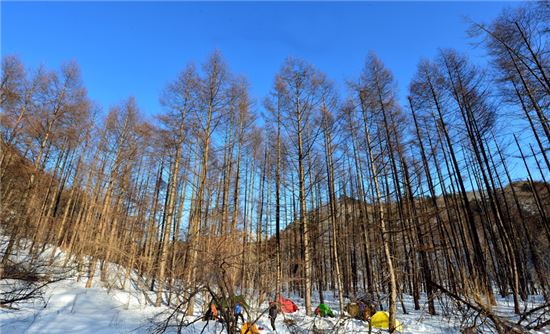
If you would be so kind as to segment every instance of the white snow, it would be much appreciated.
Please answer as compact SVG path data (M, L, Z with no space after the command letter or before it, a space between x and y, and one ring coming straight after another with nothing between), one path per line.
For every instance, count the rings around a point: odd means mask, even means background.
M74 278L48 286L45 296L46 303L37 302L32 304L26 304L19 310L0 309L0 333L49 333L53 334L72 333L108 334L115 333L149 333L153 328L153 322L157 314L167 310L166 306L159 308L143 304L143 295L136 290L124 291L112 289L109 293L97 280L92 288L86 289L83 281L77 282ZM276 324L277 332L271 331L268 316L262 316L257 324L262 329L262 333L310 333L314 328L323 329L325 333L368 333L367 323L357 320L346 320L338 322L337 318L322 318L306 317L301 299L293 298L300 308L298 312L278 317ZM415 311L412 307L412 299L406 296L405 301L409 314L404 315L400 308L398 318L404 326L404 333L459 333L457 318L441 316L430 317L424 310ZM207 323L199 321L185 329L183 333L200 333ZM221 323L210 321L204 333L220 333L223 327ZM510 301L499 300L499 309L502 313L513 314ZM283 318L294 320L298 326L290 328L283 322ZM339 308L333 299L327 302L335 312ZM258 308L253 311L260 313L264 309ZM193 321L194 317L187 317L189 322ZM374 328L373 333L383 332ZM196 317L200 316L201 311L197 310Z
M86 276L79 281L75 277L52 284L46 287L43 301L38 300L17 305L19 310L0 308L0 334L20 333L79 334L150 333L169 310L167 306L157 308L150 305L156 298L155 293L150 291L145 293L135 284L136 274L124 291L112 287L117 279L114 274L110 276L111 287L109 288L96 277L90 290L85 288ZM269 319L266 312L257 322L262 334L273 333L287 334L310 333L315 329L317 333L368 333L368 324L359 320L331 318L317 318L305 315L303 300L295 295L290 298L298 305L299 311L292 314L279 315L276 322L277 331L271 331ZM404 295L404 300L408 313L404 315L399 304L397 318L403 325L404 329L402 333L459 333L460 321L456 315L443 315L440 305L436 304L439 314L433 317L427 314L426 306L414 311L412 298ZM200 333L204 328L204 333L222 333L223 325L215 321L205 322L201 320L193 322L201 316L201 306L197 305L194 317L189 317L185 319L190 325L184 329L183 333ZM496 311L512 321L517 318L513 313L513 302L509 299L499 299ZM327 292L325 301L336 314L338 310L337 299L331 292ZM251 316L253 320L267 308L267 303L257 308L252 301ZM529 308L542 302L539 296L528 304ZM293 321L296 325L288 326L284 319ZM372 334L385 332L374 328ZM176 333L176 328L171 328L167 333ZM314 294L314 305L319 302ZM543 333L550 333L550 329L546 329ZM200 298L196 303L203 304Z
M90 289L86 289L83 282L78 282L74 279L60 282L48 287L45 296L46 303L39 301L25 305L19 310L10 310L0 309L0 332L5 333L93 333L112 333L147 332L144 327L149 325L148 319L160 311L156 307L139 305L134 296L128 297L128 292L111 290L111 294L97 284ZM128 305L128 298L131 302Z

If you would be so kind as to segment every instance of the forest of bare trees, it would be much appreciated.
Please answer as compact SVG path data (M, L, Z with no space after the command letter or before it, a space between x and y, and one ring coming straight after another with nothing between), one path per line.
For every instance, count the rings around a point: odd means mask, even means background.
M65 253L64 263L77 263L79 275L90 286L95 276L108 281L115 266L122 290L136 274L143 290L156 291L155 306L186 303L186 313L193 314L198 287L208 287L226 295L255 294L261 302L294 292L304 298L306 314L312 314L312 294L322 302L330 292L336 296L343 316L345 299L368 293L389 311L391 331L398 307L404 308L403 293L412 296L416 310L426 304L429 315L437 314L436 302L444 295L471 302L481 309L495 304L495 295L512 296L515 313L520 314L529 295L541 295L550 304L550 161L550 24L550 7L545 2L506 10L490 24L470 22L468 31L475 46L487 53L482 66L456 50L442 48L434 58L420 60L411 83L400 83L406 99L402 100L392 73L374 53L367 54L364 65L342 88L304 59L287 58L273 78L270 94L258 101L251 97L246 79L233 73L218 51L197 66L189 65L168 84L159 96L162 111L154 115L141 109L131 96L105 112L89 98L76 63L68 63L55 71L44 67L29 69L14 55L2 59L1 95L0 216L2 243L0 278L8 277L17 254L25 247L34 260L46 254L52 264L59 255L52 244ZM498 332L507 332L505 325L496 322Z

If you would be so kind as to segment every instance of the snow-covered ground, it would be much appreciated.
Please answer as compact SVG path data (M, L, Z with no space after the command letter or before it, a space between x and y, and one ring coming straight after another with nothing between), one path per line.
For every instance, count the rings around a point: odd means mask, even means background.
M74 278L49 285L45 294L46 303L40 302L20 305L21 310L12 310L0 309L0 333L48 333L52 334L73 333L149 333L154 327L154 321L161 319L155 315L163 311L167 311L166 307L157 308L144 304L144 295L131 287L128 291L113 289L109 291L97 280L92 288L86 289L83 281L77 282ZM305 333L312 332L314 327L328 333L368 333L367 323L356 320L346 320L337 324L337 318L324 318L305 317L301 299L294 298L301 310L295 313L279 316L276 323L277 331L271 331L268 317L263 315L257 323L262 333ZM404 326L403 333L459 333L457 318L441 316L430 317L424 310L415 311L412 306L412 300L406 297L404 301L409 313L404 315L400 307L398 318ZM185 329L184 333L200 333L207 323L199 320ZM499 310L501 314L513 314L513 306L510 301L499 300ZM204 333L221 333L223 324L210 321ZM295 321L296 326L287 326L283 318ZM335 310L339 309L334 301L327 302ZM255 312L261 313L262 308L257 308ZM195 319L188 317L189 323ZM372 332L378 333L379 329Z
M45 299L46 303L39 301L31 304L27 304L19 310L0 310L0 332L5 333L91 333L97 334L102 333L128 333L133 331L147 325L147 318L152 316L159 311L153 307L140 306L135 304L135 297L130 298L130 304L128 304L128 293L114 290L108 293L107 289L97 286L86 289L83 282L77 282L73 279L56 283L46 289Z
M113 333L150 333L169 312L168 307L164 306L157 308L150 305L156 297L154 292L145 292L137 287L135 276L127 285L126 291L108 287L96 277L90 290L85 288L86 276L77 281L76 277L53 283L45 288L44 299L17 305L18 310L13 310L0 308L0 334L23 333L47 333L51 334L78 333L102 334ZM279 315L276 322L277 331L272 331L267 313L260 317L257 323L262 334L273 333L368 333L368 324L359 320L331 318L317 318L305 315L303 300L296 296L290 296L298 306L300 311L291 314ZM403 325L403 333L459 333L460 319L455 315L444 315L440 304L436 304L439 315L429 316L426 309L415 311L411 296L404 296L404 303L408 312L404 314L399 304L397 318ZM197 304L195 316L185 319L190 324L182 333L221 333L223 329L222 323L216 322L193 321L201 317L201 307ZM513 313L513 304L511 299L499 299L496 312L512 321L517 320ZM338 308L337 299L328 291L325 295L327 304L337 313ZM268 304L264 303L261 307L252 306L251 315L253 319L266 310ZM530 308L543 301L539 298L533 298L527 306ZM114 274L109 279L112 286L119 286L112 283L119 279ZM382 333L382 330L373 329L373 333ZM166 333L175 333L177 329L171 329ZM539 333L550 333L549 329Z

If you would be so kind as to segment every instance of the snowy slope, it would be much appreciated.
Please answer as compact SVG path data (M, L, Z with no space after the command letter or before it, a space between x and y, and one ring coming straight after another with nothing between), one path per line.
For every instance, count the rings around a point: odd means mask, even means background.
M71 279L53 284L46 291L46 303L26 304L18 311L0 309L0 333L49 333L53 334L72 333L108 334L113 333L149 333L153 328L153 322L157 314L168 309L164 307L158 308L144 305L144 295L133 288L129 291L114 290L108 291L97 281L91 289L84 289L84 283ZM259 327L263 328L262 333L310 333L314 328L323 329L325 333L367 333L368 329L363 322L356 320L346 320L337 324L337 319L322 319L305 316L302 305L302 300L295 298L300 308L298 312L284 316L284 318L293 320L297 325L289 327L283 322L283 316L279 316L276 324L278 332L271 331L268 316L262 316L258 322ZM405 303L410 314L404 315L400 309L398 318L404 326L404 333L458 333L458 320L451 317L438 316L434 317L427 316L423 310L417 311L412 310L412 300L406 297ZM200 333L207 324L201 320L187 327L184 333ZM499 300L499 310L504 314L513 314L511 301ZM204 333L221 333L223 324L210 321ZM339 309L332 298L328 303L334 310ZM259 315L263 309L259 308L252 311ZM194 318L189 316L188 321L192 322ZM199 317L199 310L195 316ZM372 332L378 333L379 329Z
M97 276L89 290L85 288L86 276L79 281L74 277L48 285L44 292L44 302L38 300L17 305L18 310L0 308L0 334L35 333L63 334L68 333L83 334L150 333L166 317L170 310L165 305L158 308L151 306L156 297L155 292L145 292L137 285L139 278L134 273L125 290L107 287ZM322 319L305 315L303 300L296 296L290 296L299 307L298 313L279 315L276 322L277 331L272 331L267 313L260 317L257 323L263 334L272 333L309 333L314 331L318 333L368 333L368 325L360 320L329 318ZM456 315L443 315L441 305L436 304L439 315L431 317L424 308L415 312L411 296L404 296L403 302L408 312L404 314L399 304L397 318L404 326L403 333L459 333L460 321ZM208 322L200 321L202 300L198 298L194 316L184 319L190 324L182 333L222 333L223 324L212 321ZM513 312L513 304L511 300L499 299L496 312L514 323L517 319ZM110 265L111 273L107 280L111 286L119 286L121 277L116 272L124 272L123 268L115 269L116 265ZM259 307L252 301L248 301L252 308L250 312L251 319L255 319L267 309L268 305L264 303ZM337 298L328 290L325 294L325 301L334 311L338 310ZM529 309L542 302L542 298L533 297L527 305ZM59 264L63 262L64 253L58 252L56 257ZM24 254L18 254L18 260L25 264ZM314 299L319 295L313 294L314 306L319 302ZM166 333L175 333L176 329L172 328ZM372 333L379 333L384 331L374 329ZM0 281L0 289L4 288L4 282ZM48 259L49 250L44 253ZM550 333L550 329L540 333Z
M0 310L0 332L6 333L112 333L147 332L143 326L148 326L148 319L160 310L150 306L138 305L134 296L129 297L128 292L112 291L108 293L106 289L96 286L85 290L83 282L77 282L73 279L53 284L48 288L45 296L46 300L46 306L42 303L28 304L19 311L12 311Z

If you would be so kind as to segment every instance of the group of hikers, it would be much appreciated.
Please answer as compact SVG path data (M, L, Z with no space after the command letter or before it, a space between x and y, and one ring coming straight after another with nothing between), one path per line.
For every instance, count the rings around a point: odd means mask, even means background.
M211 301L202 320L208 321L211 320L223 322L229 315L228 311L231 311L228 307L232 307L232 315L236 325L238 325L239 319L242 324L240 333L246 334L259 334L259 329L255 323L245 322L243 313L248 307L241 296L236 296L233 303L225 301L216 303L217 302ZM279 312L279 306L273 301L269 303L269 307L267 311L270 319L271 326L274 331L276 330L275 321ZM222 308L226 313L224 316L222 313Z
M242 296L237 296L227 300L217 300L217 302L211 301L207 310L204 316L204 321L213 320L222 322L227 321L234 321L235 327L236 329L240 320L242 324L240 334L259 334L262 328L257 326L255 322L245 322L243 312L248 310L248 306ZM369 322L369 325L377 328L388 328L388 313L383 311L376 311L376 305L375 300L366 296L354 300L347 304L346 310L349 316L355 319ZM298 307L289 299L279 296L278 301L270 301L268 309L266 310L269 317L272 330L276 331L275 321L279 313L292 313L297 311ZM321 303L315 308L314 315L317 317L334 317L335 315L328 305Z

